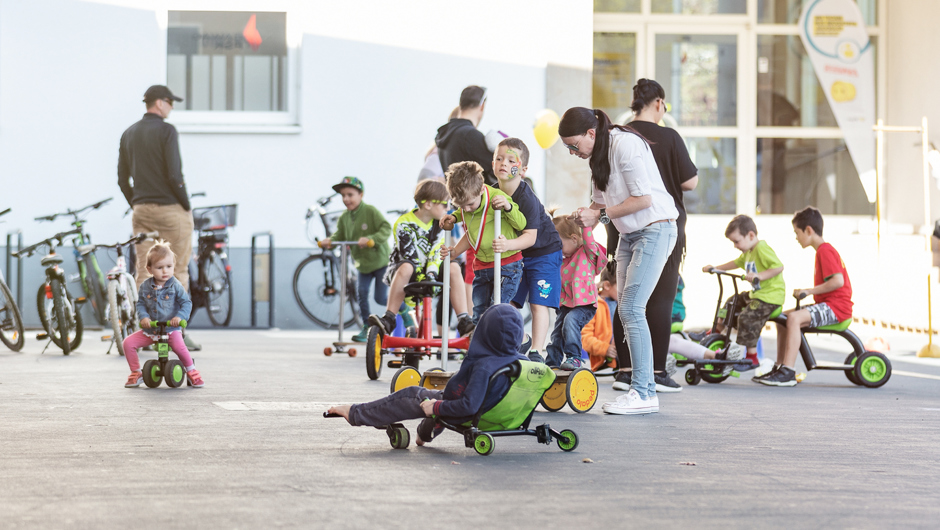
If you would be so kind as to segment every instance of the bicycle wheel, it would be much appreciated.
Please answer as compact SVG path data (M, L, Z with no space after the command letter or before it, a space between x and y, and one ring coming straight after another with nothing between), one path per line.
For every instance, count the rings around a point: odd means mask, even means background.
M339 322L339 303L340 299L337 287L339 272L333 254L328 253L313 253L302 261L295 271L293 279L293 290L296 301L305 315L317 324L327 329L337 329ZM344 327L352 326L356 322L357 310L352 310L344 318ZM355 307L355 295L350 301L351 307ZM347 285L347 297L349 289Z
M123 274L120 280L110 280L108 286L109 318L113 331L113 336L119 355L124 356L123 341L138 329L138 324L136 314L136 293L135 282ZM123 283L123 293L118 289Z
M81 342L83 327L82 321L79 313L72 304L71 298L66 290L59 280L55 279L50 282L53 320L49 320L50 337L54 343L62 349L65 355L69 355L71 351L77 349Z
M232 318L233 304L233 294L231 286L231 273L228 260L214 251L209 254L207 259L200 264L203 270L201 276L205 281L204 287L206 291L206 307L209 318L214 326L228 326Z
M82 273L83 285L88 300L91 304L97 322L102 325L107 325L108 321L106 312L107 304L105 297L107 287L101 283L100 269L97 265L96 259L93 253L89 253L82 257L84 272Z
M0 312L0 340L9 348L14 351L19 351L23 346L25 342L24 327L20 312L7 285L4 282L0 281Z

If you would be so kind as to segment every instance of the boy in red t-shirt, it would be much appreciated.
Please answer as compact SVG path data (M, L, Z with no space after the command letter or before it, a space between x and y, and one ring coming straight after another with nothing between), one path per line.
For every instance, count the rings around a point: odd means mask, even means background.
M807 207L795 214L792 223L797 240L802 247L812 246L816 251L814 277L814 287L810 289L795 289L793 295L798 298L802 295L813 295L815 303L797 310L786 311L787 325L777 324L777 359L773 371L752 380L771 386L796 386L794 366L801 342L801 328L836 324L851 318L853 305L851 284L845 265L836 249L823 239L823 217L817 208Z

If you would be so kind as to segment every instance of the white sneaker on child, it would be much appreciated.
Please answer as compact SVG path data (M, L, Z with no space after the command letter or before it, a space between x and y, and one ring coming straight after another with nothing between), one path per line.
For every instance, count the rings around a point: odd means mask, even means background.
M604 413L622 415L632 415L647 414L659 412L659 403L658 396L653 396L647 400L642 399L635 389L631 388L626 394L619 396L617 400L611 403L604 405L603 409Z

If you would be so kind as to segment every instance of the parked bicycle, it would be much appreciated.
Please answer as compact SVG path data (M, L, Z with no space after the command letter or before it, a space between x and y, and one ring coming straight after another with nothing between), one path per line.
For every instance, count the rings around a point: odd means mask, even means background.
M135 279L136 271L136 254L135 245L147 239L154 239L160 236L157 232L139 234L124 242L111 245L96 245L96 248L116 249L117 254L116 265L107 273L108 283L107 294L108 304L107 313L113 332L111 337L112 345L116 345L119 355L124 356L123 342L125 338L135 332L139 327L136 311L136 305L138 298ZM126 247L130 260L135 266L129 270L125 256ZM107 353L110 354L110 348Z
M9 348L15 352L21 350L25 342L24 329L22 317L11 291L5 282L5 278L1 269L0 271L0 340ZM10 208L0 212L0 217L10 212Z
M108 325L107 306L107 285L104 275L99 267L90 235L84 229L85 220L83 215L97 209L111 201L112 197L76 210L68 209L64 212L56 213L35 218L38 221L55 221L58 217L70 216L74 219L69 223L77 229L68 233L74 233L76 237L72 238L73 251L78 267L78 276L72 281L80 281L87 299L91 304L95 318L99 324Z
M303 313L314 322L327 329L338 329L339 322L340 254L338 248L313 250L296 268L293 278L293 290L295 298ZM322 223L324 237L329 236L335 230L337 221L345 210L327 211L326 207L339 193L318 199L306 212L306 235L309 241L316 245L319 239L315 229L316 220ZM358 303L357 278L351 259L347 263L347 276L345 280L346 300L349 305L343 328L361 327L363 323L359 314Z
M42 258L41 263L45 270L46 277L37 294L37 308L41 322L46 333L38 336L40 340L47 337L67 355L79 346L82 340L83 326L81 315L77 305L77 301L73 300L66 287L66 280L64 272L60 265L65 259L54 251L62 244L64 239L73 235L80 235L82 231L81 227L65 232L63 232L13 253L17 258L29 257L43 246L49 246L50 253Z
M231 269L226 250L228 239L228 228L236 225L237 204L193 208L194 228L198 234L198 249L193 261L189 264L190 282L190 289L193 305L193 316L199 307L205 308L210 321L216 326L229 326L232 317L233 299Z

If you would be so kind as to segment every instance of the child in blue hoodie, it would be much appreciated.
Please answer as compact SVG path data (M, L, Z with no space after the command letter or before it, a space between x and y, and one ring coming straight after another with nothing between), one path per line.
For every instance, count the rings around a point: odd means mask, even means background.
M471 421L482 405L484 411L490 410L503 399L508 391L511 383L507 375L498 378L488 393L489 378L497 371L517 361L529 360L517 351L523 336L523 321L518 310L509 304L498 304L489 308L480 319L464 360L459 369L451 378L443 391L414 386L406 388L378 400L366 403L330 407L328 412L342 416L353 426L382 426L410 419L428 418L419 426L417 444L422 445L441 432L443 428L435 427L432 415L456 424Z

